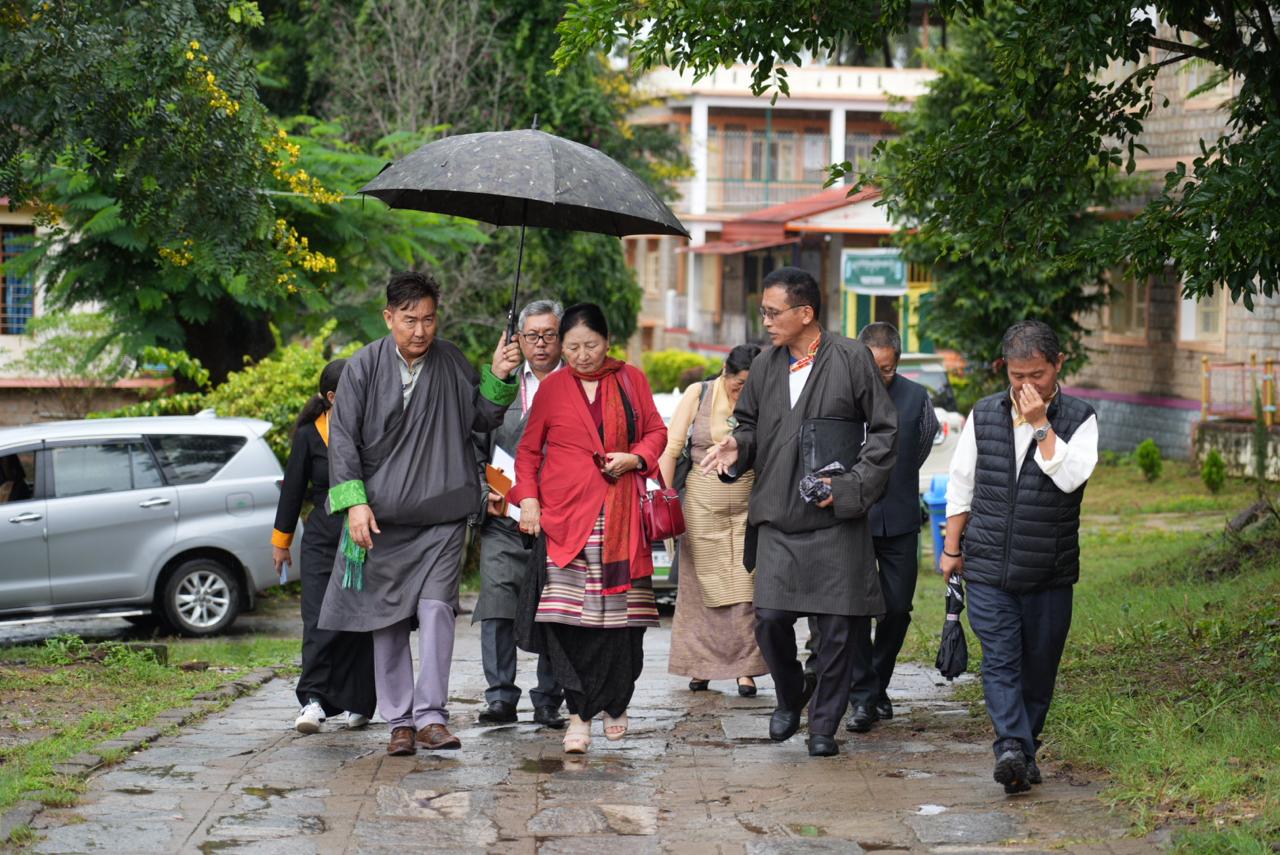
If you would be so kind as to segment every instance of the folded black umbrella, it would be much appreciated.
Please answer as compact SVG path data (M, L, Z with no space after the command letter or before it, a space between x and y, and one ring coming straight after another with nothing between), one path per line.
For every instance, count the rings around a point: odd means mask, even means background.
M968 662L967 642L959 616L964 608L964 594L959 578L953 576L948 583L946 595L946 619L942 630L940 645L935 664L942 676L949 681L962 674L967 670Z

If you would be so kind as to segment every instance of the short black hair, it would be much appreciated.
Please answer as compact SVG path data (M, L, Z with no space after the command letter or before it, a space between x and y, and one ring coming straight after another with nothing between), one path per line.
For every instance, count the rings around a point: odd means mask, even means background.
M864 327L859 334L858 339L868 347L890 348L894 351L895 359L901 356L902 349L901 342L901 337L896 327L891 324L883 322L874 322Z
M1050 326L1039 320L1024 320L1016 323L1008 328L1002 340L1002 356L1007 361L1011 359L1032 359L1038 354L1052 364L1056 364L1061 354L1061 346L1058 336Z
M728 355L725 361L723 370L725 375L733 375L749 369L753 361L761 353L761 347L757 345L748 343L739 345L733 348Z
M438 309L440 302L440 287L432 276L412 271L406 271L393 274L386 287L387 307L393 309L404 309L426 298L430 298Z
M608 323L603 311L598 305L591 303L577 303L564 310L559 329L559 335L562 341L568 332L580 325L584 325L605 339L609 338Z
M762 290L774 287L780 287L785 289L789 306L795 307L807 305L813 307L815 318L820 314L822 301L821 290L815 278L807 271L794 267L781 267L769 273L763 280Z

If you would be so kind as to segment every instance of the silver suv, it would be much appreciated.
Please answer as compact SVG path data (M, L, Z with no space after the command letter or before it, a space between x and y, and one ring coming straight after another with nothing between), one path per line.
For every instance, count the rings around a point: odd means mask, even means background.
M225 630L242 610L252 609L256 593L275 583L270 542L282 471L263 436L272 426L265 420L217 417L211 412L195 416L91 420L0 428L0 623L39 620L76 613L130 618L138 623L154 617L186 636L210 635Z

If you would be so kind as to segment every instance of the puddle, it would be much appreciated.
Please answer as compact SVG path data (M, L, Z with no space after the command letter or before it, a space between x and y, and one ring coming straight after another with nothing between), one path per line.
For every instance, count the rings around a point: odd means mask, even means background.
M533 774L543 774L552 775L566 771L580 772L589 769L606 772L612 772L632 769L632 763L617 757L605 755L589 756L549 757L527 758L521 761L517 768L522 772Z
M538 758L529 758L522 761L518 767L520 771L532 774L554 774L564 770L565 764L563 758L542 757Z
M124 787L114 789L114 792L136 796L149 795L153 794L154 790L142 787Z
M932 778L934 774L919 770L907 769L898 769L896 770L881 772L880 775L884 777L905 779L912 780L920 780Z
M929 804L920 805L916 815L923 816L932 816L941 814L949 810L945 806Z

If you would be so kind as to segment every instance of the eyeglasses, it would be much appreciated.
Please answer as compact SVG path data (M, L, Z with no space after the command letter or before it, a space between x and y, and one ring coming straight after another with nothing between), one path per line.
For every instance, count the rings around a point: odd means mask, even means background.
M759 314L761 318L770 321L775 320L783 313L796 309L808 307L808 304L799 304L801 305L791 306L780 310L763 307L759 307Z
M556 342L559 337L557 332L552 331L546 332L528 332L519 334L526 342L532 345L540 340L548 344Z

